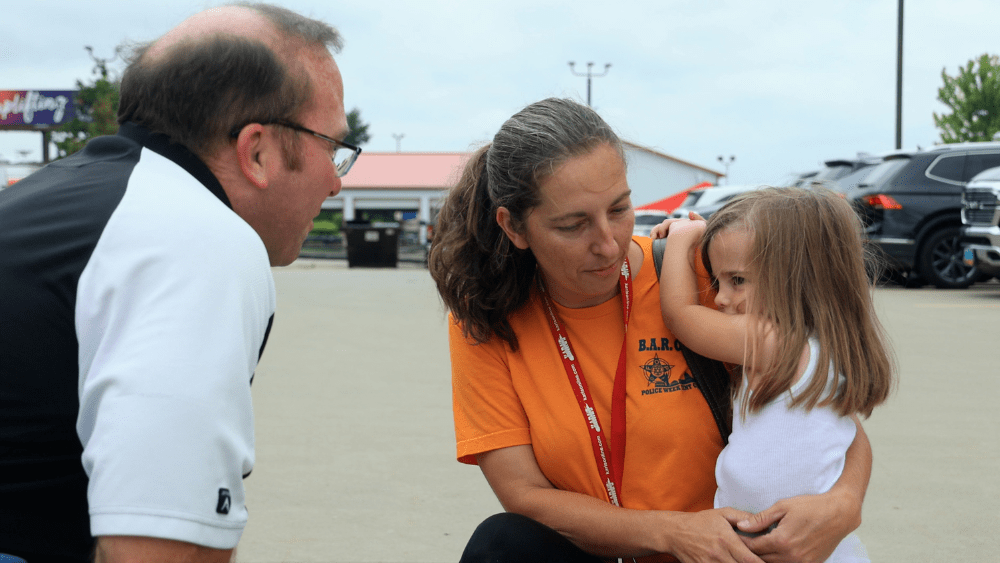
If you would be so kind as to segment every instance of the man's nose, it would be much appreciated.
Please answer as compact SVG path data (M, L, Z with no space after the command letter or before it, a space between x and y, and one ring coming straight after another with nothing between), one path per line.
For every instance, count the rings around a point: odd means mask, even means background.
M330 193L330 197L334 197L341 191L342 187L342 179L339 177L334 177L333 184Z

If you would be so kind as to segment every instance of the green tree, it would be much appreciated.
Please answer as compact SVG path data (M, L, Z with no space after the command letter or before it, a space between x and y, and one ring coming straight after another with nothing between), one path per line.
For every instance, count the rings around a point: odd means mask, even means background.
M943 143L953 143L967 141L990 141L1000 132L1000 59L995 55L984 54L976 60L971 60L963 67L959 67L959 73L954 77L947 75L946 68L942 70L943 87L939 89L938 99L952 110L951 114L943 115L933 114L936 126L941 130L941 138Z
M77 80L76 117L58 129L53 136L57 148L58 158L68 156L83 148L89 139L97 136L115 134L119 127L116 119L119 103L119 84L117 78L111 75L108 65L119 55L120 50L116 49L115 56L109 59L102 59L95 56L91 47L85 47L95 64L92 73L96 77L91 84L84 84L81 80Z
M360 111L358 108L354 108L346 115L349 128L349 134L344 138L344 142L358 146L365 144L370 140L371 136L368 132L369 124L365 123L361 120Z

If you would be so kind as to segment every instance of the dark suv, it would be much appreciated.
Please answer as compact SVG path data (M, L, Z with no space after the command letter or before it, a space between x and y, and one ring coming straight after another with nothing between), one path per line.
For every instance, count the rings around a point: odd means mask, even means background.
M961 228L962 191L968 180L985 169L1000 166L1000 142L944 144L925 151L897 152L888 155L846 196L853 204L864 222L868 238L884 251L891 270L902 279L911 284L926 282L941 288L966 288L976 281L979 275L975 268L964 263Z

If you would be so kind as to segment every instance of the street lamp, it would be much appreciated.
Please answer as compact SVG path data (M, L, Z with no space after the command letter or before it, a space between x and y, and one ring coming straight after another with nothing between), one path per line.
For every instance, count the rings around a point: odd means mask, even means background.
M730 155L728 161L721 155L717 157L719 162L723 164L725 171L726 184L729 185L730 181L729 180L729 168L731 164L735 161L735 156Z
M575 70L575 62L571 61L567 64L569 64L572 73L577 76L587 76L587 105L591 107L591 83L592 77L602 77L606 75L611 65L610 63L606 63L602 74L593 74L592 69L594 62L587 62L587 69L586 73L577 73Z
M896 124L895 147L897 150L901 149L902 141L902 91L903 69L903 24L904 0L898 0L897 66L896 111Z

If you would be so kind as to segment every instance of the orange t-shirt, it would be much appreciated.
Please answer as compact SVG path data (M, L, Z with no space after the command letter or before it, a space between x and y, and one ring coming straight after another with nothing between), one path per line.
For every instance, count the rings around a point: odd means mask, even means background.
M458 460L473 465L477 454L510 446L531 444L542 472L556 488L608 500L595 460L588 428L568 379L539 297L535 292L528 303L509 318L521 348L515 353L498 337L477 346L463 337L460 326L450 322L450 342L453 377L453 400ZM694 511L712 508L716 486L713 469L724 443L708 405L691 376L677 342L662 321L659 299L659 286L653 266L650 239L637 238L644 253L644 263L633 281L634 298L627 343L626 382L627 445L620 499L625 508ZM620 297L594 307L573 310L555 304L585 375L601 425L609 433L611 418L611 394L624 332Z

